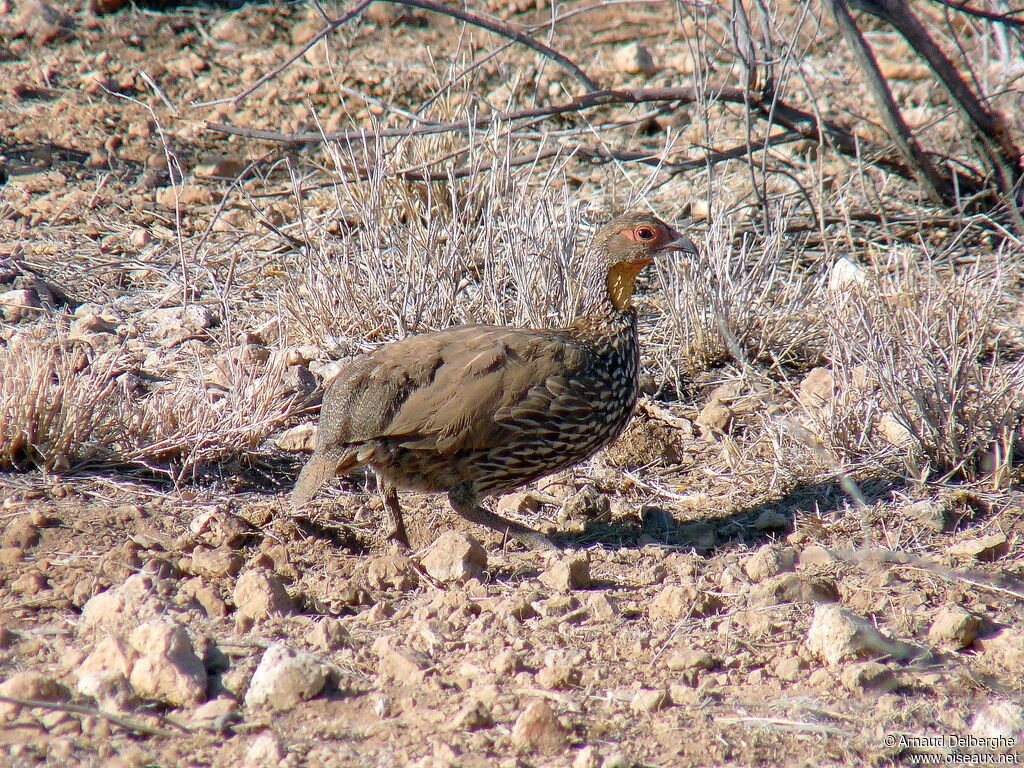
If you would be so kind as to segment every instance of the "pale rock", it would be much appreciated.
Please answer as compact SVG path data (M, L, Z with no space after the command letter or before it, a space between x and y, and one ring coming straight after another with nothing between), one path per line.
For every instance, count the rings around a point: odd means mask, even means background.
M1009 546L1006 534L996 533L956 543L947 548L947 552L956 557L971 558L983 561L994 561L1007 553Z
M833 603L816 607L805 641L807 649L832 666L876 656L891 656L903 658L913 655L913 649L905 644L887 639L867 620Z
M331 617L323 617L316 625L309 637L312 643L325 651L334 651L344 646L350 642L350 636L348 632L340 621Z
M634 712L643 713L652 713L671 706L672 702L671 697L667 689L663 688L650 689L642 688L636 692L629 705Z
M26 289L13 289L0 294L0 310L5 321L13 323L38 316L38 312L41 308L36 292Z
M590 561L587 553L578 553L560 557L552 562L540 576L540 581L553 589L565 592L580 589L584 589L590 586Z
M67 687L48 675L33 671L22 671L13 674L0 684L0 695L15 698L51 702L67 702L70 698L70 692ZM6 702L0 702L0 723L15 717L19 713L21 706L17 704Z
M832 399L835 391L835 385L833 373L830 368L816 367L811 370L802 380L799 386L798 400L805 406L812 408L819 408Z
M138 627L131 635L129 641L140 656L133 664L129 678L132 687L139 696L145 699L159 701L175 706L193 706L204 698L208 676L203 664L194 651L192 643L184 627L172 622L149 622Z
M834 292L838 292L851 289L864 284L867 278L865 269L845 257L840 257L829 270L828 289Z
M660 619L677 620L685 616L703 617L717 612L721 606L721 601L717 597L690 585L669 585L661 589L648 607L648 614L651 621Z
M1024 740L1024 707L1019 703L1008 700L996 700L982 706L975 715L970 726L970 733L978 738L1002 739L1006 740L1014 739L1018 748Z
M472 536L454 531L446 531L434 543L421 559L421 564L430 577L441 582L454 582L463 583L471 579L482 579L487 563L486 552L477 540Z
M315 450L318 431L318 424L310 423L300 424L287 429L273 440L279 449L289 451L311 451Z
M784 571L792 571L794 564L794 555L792 550L781 548L773 544L765 544L743 563L744 572L753 582L759 582L779 574Z
M92 652L82 663L76 672L78 680L76 687L80 694L100 699L110 680L119 678L127 681L138 654L135 650L125 644L121 638L112 635L105 638L96 645Z
M855 693L861 693L867 691L889 690L896 687L896 682L891 670L883 664L873 661L866 661L847 665L840 674L840 681L845 688Z
M277 642L268 647L252 677L244 701L247 708L259 708L268 707L275 710L290 710L300 703L316 696L323 689L328 677L327 668L311 655L292 649L283 643Z
M621 72L628 74L643 74L650 75L657 71L651 53L641 43L633 42L621 47L614 55L614 62L617 69Z
M248 570L237 580L233 593L233 598L238 611L243 616L257 620L271 616L291 615L295 610L295 605L282 583L273 575L262 570Z
M519 715L512 728L512 741L519 748L527 751L554 752L561 751L566 745L569 734L559 721L548 702L541 700L529 704Z
M928 636L930 642L934 645L959 650L970 646L974 641L980 626L980 618L955 605L946 605L938 610L929 629Z
M252 739L245 755L244 764L247 768L276 768L282 765L285 758L285 753L277 736L273 733L268 731L260 734Z

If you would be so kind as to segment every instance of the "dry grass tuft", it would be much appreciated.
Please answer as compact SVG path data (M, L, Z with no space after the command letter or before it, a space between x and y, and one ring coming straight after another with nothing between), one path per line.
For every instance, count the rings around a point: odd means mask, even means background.
M97 464L130 464L184 478L205 463L241 457L256 451L262 441L296 412L297 396L288 394L282 379L283 363L270 364L265 371L235 371L225 392L206 385L201 371L172 381L164 391L144 392L134 374L134 361L119 347L97 355L82 343L67 340L64 329L43 326L34 333L18 333L0 353L0 468L36 465L58 470Z

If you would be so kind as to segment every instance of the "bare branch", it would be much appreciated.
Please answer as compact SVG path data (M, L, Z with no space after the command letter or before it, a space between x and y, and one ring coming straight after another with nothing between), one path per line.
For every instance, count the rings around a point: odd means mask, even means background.
M904 120L871 50L849 12L845 0L831 0L831 10L842 35L852 50L859 66L867 78L868 85L877 103L883 124L907 166L933 202L949 206L957 206L956 191L938 172L916 142L910 129Z
M509 27L465 10L430 0L379 0L406 6L415 7L450 16L515 41L554 61L584 85L588 92L598 90L598 85L577 65L564 55L532 38Z
M1017 28L1024 28L1024 19L1011 18L1024 12L1024 8L1007 11L1003 13L997 13L971 7L966 2L951 0L931 0L934 2L945 7L964 14L981 19Z

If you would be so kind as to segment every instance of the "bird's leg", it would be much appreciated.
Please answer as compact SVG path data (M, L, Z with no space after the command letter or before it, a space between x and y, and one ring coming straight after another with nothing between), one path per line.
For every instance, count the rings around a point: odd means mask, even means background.
M384 506L386 520L388 529L387 538L397 542L408 549L409 543L397 491L394 485L378 478L382 498Z
M500 533L507 534L531 548L553 550L558 548L550 539L539 532L515 522L506 519L480 506L478 495L466 483L451 490L449 494L449 501L454 511L465 519L492 529Z

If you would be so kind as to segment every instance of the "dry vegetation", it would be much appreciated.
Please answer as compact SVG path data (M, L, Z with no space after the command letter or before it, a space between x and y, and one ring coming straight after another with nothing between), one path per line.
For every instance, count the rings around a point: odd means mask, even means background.
M1018 148L1024 147L1024 18L997 2L945 3L845 2L490 2L465 9L500 34L412 5L375 3L318 42L319 31L348 7L250 4L236 10L127 8L106 17L30 0L0 2L0 166L9 178L0 195L0 675L0 696L50 700L52 708L0 709L0 764L126 764L448 765L899 764L923 751L884 742L885 735L1011 734L1017 746L996 753L1024 757L1024 518L1024 249ZM699 263L663 260L640 286L645 398L626 437L603 455L511 506L590 556L591 586L560 589L543 556L487 541L488 567L467 582L443 585L407 557L380 552L379 503L358 479L342 481L306 515L292 515L282 501L301 461L302 426L315 418L322 383L345 357L409 334L466 322L543 326L566 322L580 305L576 260L594 222L635 206L688 226L703 246ZM252 672L272 641L312 653L327 687L291 710L245 699ZM152 619L178 623L203 669L201 694L169 693L137 673L148 654L133 625ZM879 626L893 642L832 660L810 640L822 606L833 602ZM83 685L83 661L110 634L127 648L122 692ZM424 549L449 527L472 533L431 498L414 500L412 543ZM99 618L85 606L106 590L124 590L132 616ZM251 608L251 577L270 578L273 616ZM538 700L552 708L534 740L517 723ZM509 38L515 28L547 52ZM34 688L14 673L42 672Z

